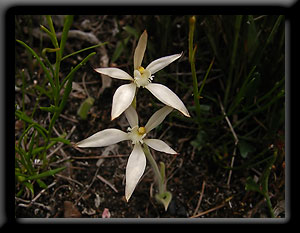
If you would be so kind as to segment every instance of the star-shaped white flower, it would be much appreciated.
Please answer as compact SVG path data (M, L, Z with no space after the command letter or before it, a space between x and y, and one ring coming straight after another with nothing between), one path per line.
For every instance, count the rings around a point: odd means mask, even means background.
M132 151L129 157L126 168L126 178L125 195L127 202L132 194L137 184L144 172L146 165L146 158L142 146L143 143L147 144L150 147L155 150L171 154L177 154L174 150L161 140L157 139L149 139L145 136L153 129L158 126L173 109L169 106L165 106L153 114L144 127L139 127L138 116L136 110L130 105L128 109L125 111L125 115L128 121L130 126L127 133L122 131L118 129L111 128L100 131L85 139L81 141L76 144L77 146L82 148L87 147L102 147L111 145L126 140L130 140L134 146Z
M141 66L144 55L146 49L147 41L147 33L145 29L140 38L134 54L134 78L123 70L116 68L96 68L95 71L102 74L118 79L128 80L133 81L129 84L126 84L119 87L116 91L113 97L111 116L112 120L119 116L123 112L127 109L132 102L136 93L136 88L142 87L147 89L158 99L164 104L169 106L182 112L185 116L190 117L189 113L185 106L176 94L167 87L161 84L156 83L152 83L153 77L154 74L176 60L181 57L182 53L163 57L153 61L145 69Z

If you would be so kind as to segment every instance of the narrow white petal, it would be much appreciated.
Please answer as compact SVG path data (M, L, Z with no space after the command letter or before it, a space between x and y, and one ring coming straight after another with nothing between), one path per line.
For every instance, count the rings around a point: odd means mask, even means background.
M122 70L117 68L95 68L97 69L93 69L97 72L111 77L112 78L120 79L125 80L133 80L133 79L129 74Z
M148 144L147 145L155 150L163 152L170 154L177 154L177 152L175 151L169 146L164 142L162 140L156 139L144 139L144 143Z
M126 140L129 140L128 135L128 134L120 130L111 128L113 129L107 129L100 131L85 139L75 144L79 147L102 147L118 143L118 142Z
M132 105L131 105L126 109L125 114L125 115L129 123L131 128L132 128L138 125L138 115L136 111Z
M158 125L162 123L162 122L165 118L173 109L172 107L168 106L164 106L164 107L160 109L153 114L148 121L145 126L146 132L146 133L150 132L153 128L157 127Z
M144 153L139 143L136 143L129 157L126 168L126 177L125 196L127 201L129 200L137 184L144 172L146 165L146 158Z
M133 83L129 83L131 84L125 84L119 87L116 91L113 97L112 109L111 113L111 117L112 121L114 119L124 112L129 106L132 102L134 98L136 90L136 85Z
M182 52L181 54L177 54L163 57L156 60L155 60L149 64L146 68L148 70L153 74L157 72L167 66L171 63L173 62L182 56Z
M139 66L141 66L144 55L146 49L147 43L147 35L148 37L146 30L145 30L140 37L138 44L135 50L134 57L134 68L135 70L138 69Z
M154 83L150 83L144 88L146 88L158 99L163 103L167 105L176 109L184 114L185 116L190 117L189 113L182 101L179 98L175 93L165 86L161 84Z

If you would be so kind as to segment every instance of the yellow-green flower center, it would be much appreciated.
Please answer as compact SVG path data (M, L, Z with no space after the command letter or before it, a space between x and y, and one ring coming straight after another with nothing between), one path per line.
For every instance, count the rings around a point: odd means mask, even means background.
M139 127L138 129L138 133L141 135L145 134L146 132L146 131L145 127Z
M138 70L141 74L142 75L144 73L145 69L141 66L139 66Z
M150 83L153 79L153 75L152 77L150 71L146 69L141 66L137 68L139 69L134 70L134 82L137 86L138 87L144 87Z
M140 127L136 126L132 128L129 128L128 130L129 132L128 133L129 137L132 142L132 144L141 143L143 143L143 139L146 135L146 131L145 127Z

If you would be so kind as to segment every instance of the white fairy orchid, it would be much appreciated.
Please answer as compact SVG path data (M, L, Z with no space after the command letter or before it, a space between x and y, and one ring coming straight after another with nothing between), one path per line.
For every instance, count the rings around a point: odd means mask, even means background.
M178 110L188 117L190 116L188 111L183 103L176 94L167 87L161 84L156 83L152 83L153 77L154 74L162 69L182 56L182 53L163 57L153 61L145 69L141 66L144 55L146 49L147 41L147 34L146 29L142 34L138 42L134 55L134 70L133 77L124 71L120 69L116 68L96 68L95 71L102 74L109 76L113 78L132 81L130 84L126 84L119 87L114 94L113 99L111 117L112 120L119 116L123 112L127 109L132 102L135 96L137 88L143 87L147 89L158 99L163 103L173 108Z
M126 140L130 140L134 146L132 151L129 157L126 168L126 178L125 195L127 202L132 194L137 184L144 172L146 165L146 158L142 146L143 142L153 149L170 154L177 154L174 150L161 140L157 139L149 139L145 136L153 129L158 126L173 109L169 106L165 106L153 114L144 127L139 127L138 115L135 109L130 105L128 109L125 111L125 115L128 121L130 126L127 133L122 131L118 129L110 128L112 129L106 129L96 133L89 137L77 143L76 145L81 148L86 147L102 147L111 145Z

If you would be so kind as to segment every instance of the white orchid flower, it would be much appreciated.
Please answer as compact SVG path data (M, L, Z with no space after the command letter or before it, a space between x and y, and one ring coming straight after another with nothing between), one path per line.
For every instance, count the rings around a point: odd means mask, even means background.
M112 129L106 129L96 133L89 137L81 141L76 144L77 146L82 148L87 147L102 147L107 146L123 141L128 140L132 141L133 149L129 157L126 168L126 178L125 195L127 202L132 194L137 184L144 172L146 165L146 158L142 146L143 142L153 149L158 151L163 152L170 154L177 154L174 150L161 140L157 139L149 139L145 136L153 129L158 126L173 109L169 106L165 106L153 114L144 127L139 127L138 116L136 110L130 105L128 109L125 111L125 115L128 121L130 126L127 133L122 131L118 129L110 128Z
M147 41L147 33L145 29L140 38L134 54L134 78L123 70L116 68L96 68L95 71L102 74L109 76L113 78L132 81L130 84L126 84L119 87L114 94L113 99L111 117L112 120L119 116L123 112L127 109L132 102L136 93L136 89L142 87L147 89L158 99L164 104L169 106L182 112L185 116L190 117L189 113L185 106L176 94L167 87L161 84L156 83L152 83L153 77L154 74L162 69L182 56L182 53L163 57L153 61L145 69L141 66L144 55L146 49Z

